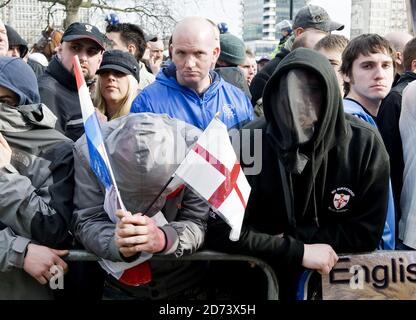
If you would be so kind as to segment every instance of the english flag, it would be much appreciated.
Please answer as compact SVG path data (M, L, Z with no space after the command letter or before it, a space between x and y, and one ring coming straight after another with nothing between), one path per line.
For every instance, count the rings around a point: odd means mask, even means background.
M104 207L111 220L116 224L117 218L115 214L116 210L120 208L127 212L121 199L106 150L99 121L85 82L78 56L74 56L73 61L74 71L76 79L86 138L89 152L90 166L92 170L106 189L106 193ZM151 272L149 262L145 260L150 259L152 255L148 253L142 253L139 259L130 263L118 262L103 259L100 263L101 267L121 282L128 285L136 286L147 283L151 281Z
M190 188L196 193L208 202L211 207L232 228L230 235L230 240L235 241L239 240L245 210L251 189L238 161L230 140L225 124L215 117L201 135L195 145L189 152L186 157L175 172L175 175L179 178Z

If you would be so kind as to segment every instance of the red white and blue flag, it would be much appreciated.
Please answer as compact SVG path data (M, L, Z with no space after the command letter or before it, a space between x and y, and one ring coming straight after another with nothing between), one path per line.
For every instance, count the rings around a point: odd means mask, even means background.
M88 146L90 162L90 167L106 189L105 204L106 211L112 221L116 224L117 220L115 213L116 209L121 209L127 212L121 199L106 150L99 121L94 107L83 75L78 56L74 56L73 60L74 72L76 79L86 138ZM148 253L142 253L139 259L131 263L115 262L103 259L100 263L103 269L125 284L136 286L149 282L151 278L150 266L148 260L152 255Z

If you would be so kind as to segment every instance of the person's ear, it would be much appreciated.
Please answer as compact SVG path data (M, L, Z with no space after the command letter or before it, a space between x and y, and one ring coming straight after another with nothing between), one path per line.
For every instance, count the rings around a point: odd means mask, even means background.
M220 54L220 47L215 47L213 51L212 65L212 69L214 69Z
M396 52L396 57L395 61L396 65L402 65L403 60L403 56L401 52Z
M301 34L305 32L305 29L301 27L299 27L295 29L294 32L296 38L300 36Z
M63 47L63 43L61 43L60 45L59 43L59 47L58 45L54 50L60 60L61 58Z
M411 70L412 72L416 72L416 59L414 60L412 60L411 66Z
M220 47L215 47L213 51L213 54L216 60L217 60L220 54Z
M136 51L137 49L135 45L133 44L129 44L127 47L128 52L134 56L135 56Z
M103 55L103 53L104 51L101 51L100 54L98 65L99 67L102 61Z
M346 75L341 73L343 80L345 83L350 83L351 81L350 77Z

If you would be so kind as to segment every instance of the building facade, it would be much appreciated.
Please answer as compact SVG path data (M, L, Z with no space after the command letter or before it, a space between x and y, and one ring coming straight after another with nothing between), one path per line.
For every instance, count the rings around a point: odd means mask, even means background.
M45 30L48 25L48 7L50 7L52 3L41 2L36 0L12 0L7 6L3 7L0 13L0 17L4 23L10 25L32 46L40 37L42 30ZM55 5L52 9L49 19L49 24L54 26L54 27L62 30L63 23L65 15L62 5ZM89 22L89 9L81 8L79 12L79 22Z
M395 31L408 32L408 25L406 0L352 0L351 23L351 39L361 34L368 33L376 33L382 35Z
M291 17L290 6L290 1L286 0L276 0L277 7L276 14L276 20L278 24L281 20L286 20L293 21L293 19L299 10L301 8L308 4L306 3L309 1L303 0L293 0L292 11L292 15ZM281 38L281 34L279 30L276 30L276 38L279 39Z
M290 3L293 2L292 15L294 17L300 8L306 5L307 1L305 0L243 0L243 39L248 47L255 52L257 57L268 55L274 50L281 36L281 31L275 26L284 19L290 20Z

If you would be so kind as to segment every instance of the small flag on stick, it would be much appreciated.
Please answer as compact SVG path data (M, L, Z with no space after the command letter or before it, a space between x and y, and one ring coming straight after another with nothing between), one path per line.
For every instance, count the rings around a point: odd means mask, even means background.
M245 210L251 189L238 161L230 140L226 126L216 116L201 135L198 140L175 172L175 175L179 178L196 193L208 202L212 209L222 217L231 227L230 240L235 241L239 240Z
M76 79L86 138L88 146L90 161L90 167L106 189L106 202L111 210L106 210L111 220L116 224L117 218L114 212L118 209L128 212L123 203L117 186L111 166L106 150L99 121L85 82L85 81L77 54L73 59L74 72ZM151 272L149 262L144 260L150 259L152 255L148 253L143 253L138 260L130 263L119 262L115 262L103 259L100 264L104 270L111 274L122 283L135 286L147 283L151 280Z

